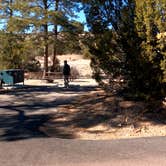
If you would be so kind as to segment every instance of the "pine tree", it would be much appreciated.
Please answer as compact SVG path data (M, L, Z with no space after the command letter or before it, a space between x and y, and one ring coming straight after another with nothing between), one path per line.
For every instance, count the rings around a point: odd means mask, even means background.
M19 68L23 66L22 63L23 63L24 55L24 37L21 35L16 33L16 24L14 24L15 16L15 14L14 14L16 11L14 7L14 5L15 1L13 0L6 1L1 1L0 16L2 18L5 25L3 28L5 29L1 31L0 36L1 43L0 48L1 46L0 54L1 64L1 68Z
M90 51L93 56L93 62L95 62L93 66L98 67L110 75L116 71L109 69L112 68L119 68L119 66L117 65L112 66L113 59L119 55L124 57L120 61L123 67L124 71L128 76L127 78L129 87L137 93L142 93L147 95L154 96L158 93L159 95L163 95L165 93L163 84L165 79L165 45L163 36L159 41L157 38L157 34L163 33L165 30L165 5L164 1L147 0L139 1L141 0L128 0L124 1L110 0L103 1L97 0L91 1L84 1L84 8L88 24L91 32L92 32L93 40L91 44L89 44Z
M158 1L152 0L148 0L146 1L136 1L136 16L137 16L135 20L136 28L138 35L141 40L142 41L140 46L141 50L141 58L144 59L144 63L145 61L144 67L141 63L143 69L146 69L142 75L144 86L145 84L150 92L156 94L156 92L160 93L164 93L163 85L166 76L165 75L166 67L162 64L165 64L165 55L164 51L165 47L164 40L163 38L158 39L158 35L163 33L166 29L165 23L166 17L163 12L166 8L164 1L156 0ZM153 74L156 73L155 75Z
M48 71L48 62L49 50L50 50L49 46L53 45L53 68L55 68L57 60L56 56L57 52L58 40L58 26L65 27L69 32L71 27L74 29L71 17L75 17L75 11L78 10L79 3L77 1L61 0L33 0L35 1L29 0L11 0L9 1L2 1L0 15L5 19L6 25L6 31L11 32L20 36L26 36L25 41L25 47L27 42L31 43L31 46L35 45L41 49L43 49L44 59L44 70L43 77L45 77ZM34 38L34 41L30 40ZM53 28L54 25L54 30Z
M55 0L54 5L54 10L52 14L53 15L52 22L54 25L54 31L53 29L54 36L53 53L53 61L52 70L54 71L56 69L56 65L58 62L57 58L56 57L57 53L58 39L58 27L62 27L63 30L63 27L69 27L67 26L71 24L70 23L69 19L74 18L76 17L75 12L79 7L79 3L76 2L78 1L62 0Z

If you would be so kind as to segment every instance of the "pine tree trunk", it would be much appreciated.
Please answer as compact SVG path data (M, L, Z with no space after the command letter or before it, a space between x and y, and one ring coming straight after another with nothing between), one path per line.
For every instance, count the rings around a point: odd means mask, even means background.
M54 28L54 39L53 54L53 60L52 71L55 71L56 70L57 60L57 56L56 58L57 54L57 38L58 34L57 25L57 21L55 21ZM55 11L58 11L59 1L60 0L56 0L55 3Z
M44 67L43 78L47 78L46 77L48 73L48 45L47 43L44 47Z
M45 41L44 48L44 66L43 79L45 79L48 74L48 24L47 23L43 25L44 29L44 43ZM47 12L48 9L47 0L44 0L44 8Z

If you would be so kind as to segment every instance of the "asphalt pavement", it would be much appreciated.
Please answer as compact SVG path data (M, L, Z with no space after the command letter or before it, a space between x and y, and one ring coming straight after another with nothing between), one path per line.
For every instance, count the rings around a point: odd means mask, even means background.
M15 141L0 141L0 165L3 166L166 166L166 137L154 137L152 138L126 139L117 140L97 141L91 141L66 139L48 138L44 138L30 139Z

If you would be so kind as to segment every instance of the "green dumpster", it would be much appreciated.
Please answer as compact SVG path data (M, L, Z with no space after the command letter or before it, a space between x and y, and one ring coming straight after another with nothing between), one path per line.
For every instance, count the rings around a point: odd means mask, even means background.
M20 69L11 69L7 70L1 70L0 73L0 80L2 84L6 84L13 85L17 83L23 82L24 84L24 70Z

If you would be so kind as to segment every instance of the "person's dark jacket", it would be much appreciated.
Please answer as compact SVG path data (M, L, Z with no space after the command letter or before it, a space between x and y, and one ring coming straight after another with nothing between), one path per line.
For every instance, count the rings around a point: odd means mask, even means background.
M70 66L67 64L65 64L63 68L63 75L70 75Z

